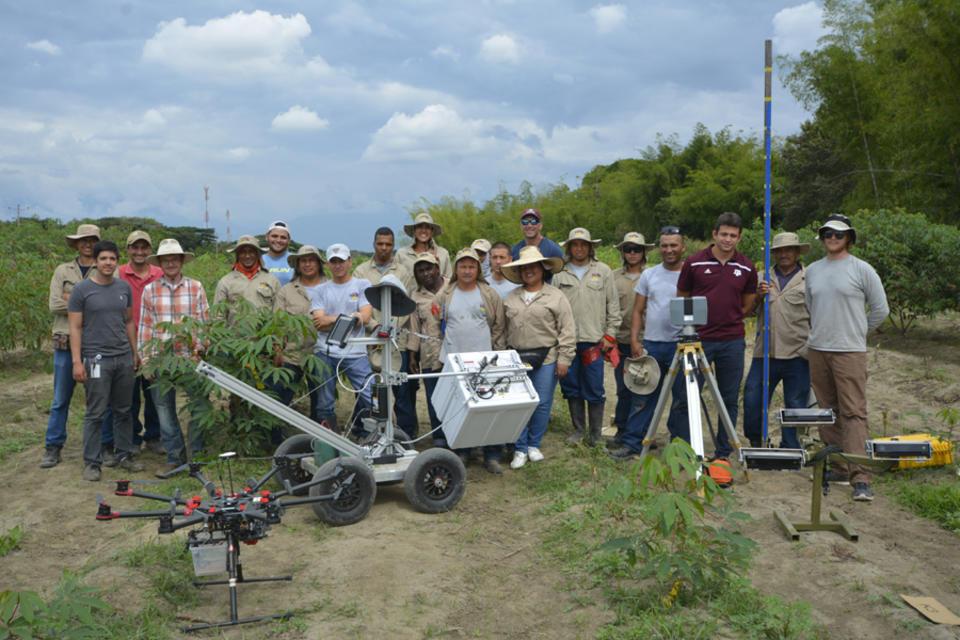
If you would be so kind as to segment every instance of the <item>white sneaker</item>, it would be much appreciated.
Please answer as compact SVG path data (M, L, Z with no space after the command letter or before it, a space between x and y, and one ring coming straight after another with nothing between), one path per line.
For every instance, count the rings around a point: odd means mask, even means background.
M510 464L511 469L515 470L521 468L526 464L528 457L526 453L518 451L515 451L514 456Z
M544 460L544 456L539 448L533 447L529 447L527 452L528 457L531 462L539 462Z

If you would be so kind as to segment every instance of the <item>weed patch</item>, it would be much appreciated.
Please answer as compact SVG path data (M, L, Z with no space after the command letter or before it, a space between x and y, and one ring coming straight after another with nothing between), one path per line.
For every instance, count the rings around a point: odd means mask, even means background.
M0 557L3 557L7 555L11 552L19 548L23 537L23 530L20 525L16 525L6 532L7 533L0 534Z
M946 529L960 534L960 487L952 467L941 469L926 469L900 472L885 477L883 481L887 491L898 504L923 517L931 519Z

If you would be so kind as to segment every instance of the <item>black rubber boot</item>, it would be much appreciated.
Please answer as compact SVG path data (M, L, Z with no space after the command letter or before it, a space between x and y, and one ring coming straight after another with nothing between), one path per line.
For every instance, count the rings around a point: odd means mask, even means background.
M579 444L583 439L585 434L586 412L584 401L581 399L568 399L567 402L572 424L574 431L567 439L568 444Z
M593 446L600 442L602 437L602 430L603 424L605 403L587 403L588 421L589 426L587 437L587 445Z

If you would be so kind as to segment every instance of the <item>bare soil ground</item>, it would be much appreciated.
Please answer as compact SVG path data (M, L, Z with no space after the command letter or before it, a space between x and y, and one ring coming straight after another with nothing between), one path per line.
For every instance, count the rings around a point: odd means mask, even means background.
M454 512L432 516L413 512L399 486L382 487L369 517L354 526L334 529L320 525L308 508L290 511L266 541L243 550L244 570L250 576L293 572L294 582L241 587L241 615L302 608L307 630L287 629L282 637L368 638L372 637L591 638L613 615L603 607L602 596L556 563L543 547L543 532L549 521L536 496L527 495L512 471L496 478L471 464L467 494ZM764 472L734 486L740 508L754 517L744 531L760 545L750 578L764 591L807 603L832 638L960 638L955 628L928 625L899 599L901 593L933 596L960 614L960 545L957 536L896 506L879 483L873 504L853 504L846 486L834 486L824 505L844 511L861 537L857 544L830 533L806 533L799 543L786 540L771 514L777 508L800 520L809 516L810 473ZM85 580L105 590L113 604L139 609L148 586L142 576L114 559L119 551L158 540L154 522L94 522L95 494L108 494L121 474L106 468L102 483L82 482L78 430L72 426L62 465L48 471L38 468L51 383L49 374L10 375L0 387L0 443L14 434L34 431L37 445L8 457L0 467L0 486L5 487L0 532L22 523L26 532L20 549L1 559L0 588L50 590L65 569L95 568ZM886 334L871 352L869 394L872 430L879 435L940 428L934 414L943 406L960 406L960 318L950 316L926 323L907 338ZM198 619L219 619L227 613L226 590L213 588L201 592L199 606L189 614ZM576 456L555 432L545 441L546 462ZM224 632L228 637L276 637L275 627L253 626ZM143 454L150 473L163 460ZM122 497L113 499L114 508L124 508ZM557 420L551 431L565 428Z

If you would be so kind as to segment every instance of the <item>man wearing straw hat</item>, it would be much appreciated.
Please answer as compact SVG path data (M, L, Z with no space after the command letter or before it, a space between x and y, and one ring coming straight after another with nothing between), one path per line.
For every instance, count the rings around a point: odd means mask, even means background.
M836 420L834 425L819 427L824 443L843 446L844 452L863 455L868 434L866 390L867 376L867 333L881 325L890 311L882 282L871 265L849 253L849 247L856 242L856 232L847 216L834 213L818 230L827 255L810 265L806 272L806 303L810 312L811 328L807 342L811 381L821 407L834 409ZM873 499L869 470L859 465L838 465L832 472L842 472L846 466L855 501L869 501Z
M318 249L311 245L302 245L296 253L288 256L287 260L294 273L290 282L282 287L277 296L275 310L282 311L292 315L310 317L310 308L319 299L321 286L327 280L323 271L324 258ZM297 343L289 343L285 345L282 352L276 355L274 364L290 370L293 376L289 383L278 381L274 388L280 401L288 405L292 404L295 386L306 376L302 364L304 357L312 352L317 340L315 329ZM311 419L316 419L319 399L319 393L307 375L308 381Z
M405 234L414 239L412 244L399 250L397 254L398 260L411 271L418 255L424 252L431 253L437 258L442 275L448 279L452 277L452 269L448 251L443 247L437 245L435 239L443 234L441 226L435 223L428 212L422 212L417 214L412 224L408 224L403 227Z
M440 371L443 367L440 357L440 349L442 341L440 307L436 300L438 293L446 286L447 282L440 272L439 262L433 254L424 252L418 255L414 264L414 273L417 286L410 296L418 307L410 316L410 335L407 345L411 373L431 373ZM434 446L443 446L445 442L443 433L439 429L441 424L432 403L432 395L437 383L435 378L426 378L424 384Z
M169 342L173 336L171 330L159 328L161 323L179 323L188 318L200 322L209 321L209 305L202 283L182 275L182 266L194 259L194 255L184 251L177 239L163 239L155 253L148 258L149 263L160 266L163 273L161 277L147 286L142 295L141 312L137 335L138 352L145 367L157 355L160 344ZM158 473L159 477L186 461L188 456L177 412L175 387L162 391L155 379L149 387L157 410L161 439L166 455L166 465ZM202 449L202 435L196 425L197 418L206 406L206 398L191 395L189 404L190 414L189 440L191 459ZM204 347L196 339L187 343L175 343L173 347L177 356L199 360Z
M280 288L280 282L263 267L262 252L256 237L249 235L243 235L238 240L237 244L227 251L234 254L235 260L232 270L220 279L215 289L214 304L226 301L228 305L226 320L231 323L235 317L241 300L248 302L256 309L264 308L273 310L276 296Z
M573 445L585 438L588 445L595 445L601 436L605 398L603 379L605 353L617 347L615 335L621 323L619 302L612 269L595 259L595 246L602 241L592 239L590 232L584 228L574 228L569 233L568 238L563 244L567 258L562 270L553 277L553 283L567 298L573 311L577 332L576 356L566 376L561 379L560 384L563 395L567 400L574 432L567 440Z
M617 392L617 400L613 422L617 430L615 441L619 441L628 419L634 394L628 389L624 382L624 361L631 356L630 334L634 303L636 298L635 287L646 265L646 254L657 245L646 243L643 234L636 232L627 232L620 243L616 245L621 254L622 266L614 271L614 282L617 290L621 315L621 322L616 334L619 356L614 369Z
M758 311L757 334L752 363L746 380L743 399L744 417L744 431L752 447L764 446L762 429L763 355L763 297L769 296L770 323L769 358L769 397L772 397L778 383L783 382L784 404L786 408L805 408L809 397L810 381L806 342L810 329L810 318L805 299L805 271L798 258L809 251L810 244L800 242L799 236L791 231L776 234L771 243L771 253L774 263L769 285L761 275L755 307ZM797 449L801 446L794 427L783 427L780 447Z
M73 260L58 265L52 277L49 292L49 309L54 317L52 330L54 389L45 438L45 448L40 465L43 469L56 466L61 461L61 450L65 443L67 435L67 422L70 404L76 383L72 374L72 360L70 350L70 331L68 317L68 302L74 286L88 276L95 263L93 256L93 247L100 239L100 229L94 224L80 224L75 234L65 236L67 245L78 252ZM105 418L104 423L110 422Z
M132 313L135 327L139 327L142 294L146 286L160 278L163 273L160 267L149 263L148 259L152 251L152 239L146 231L136 229L127 236L126 246L129 262L120 266L118 270L119 276L131 286L132 294ZM149 384L139 373L134 381L131 411L134 444L139 447L142 443L147 450L160 455L164 452L160 439L159 423L155 407L149 389ZM141 393L143 397L144 416L142 423L140 419ZM111 466L105 459L105 466Z
M402 282L406 291L413 291L416 286L411 267L402 264L394 251L395 239L393 230L388 227L381 227L376 230L374 238L374 253L371 259L358 266L354 271L354 277L365 279L375 286L387 275L392 275ZM415 438L419 429L416 411L416 393L419 387L415 379L394 387L394 408L397 418L397 426L411 438ZM405 330L408 320L405 316L397 319L400 332L395 341L401 354L400 371L409 373L409 358L406 346L408 337ZM368 348L372 368L379 370L379 360L382 355L382 346ZM372 328L381 323L380 311L374 308L371 320Z

